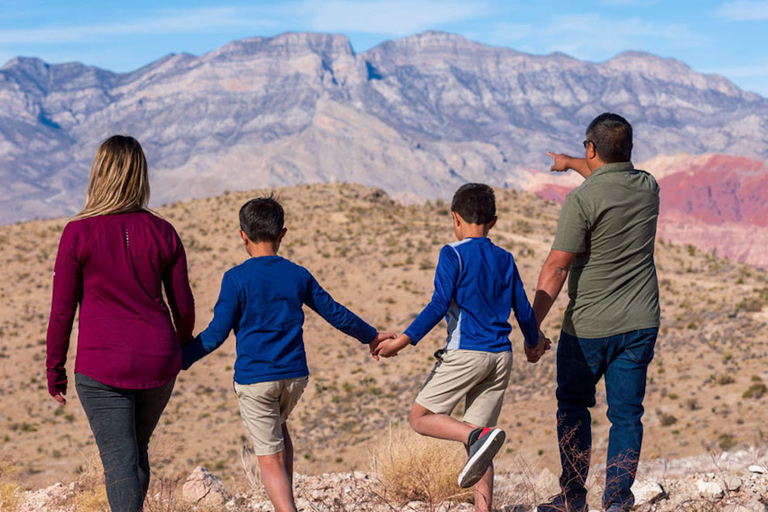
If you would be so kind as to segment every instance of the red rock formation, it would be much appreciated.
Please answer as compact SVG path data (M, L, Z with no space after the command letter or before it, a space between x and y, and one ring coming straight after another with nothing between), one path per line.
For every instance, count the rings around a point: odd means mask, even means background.
M660 239L683 244L690 244L733 260L768 269L768 211L768 165L761 161L726 155L709 155L697 156L679 155L674 157L661 156L639 165L656 176L661 188L661 202L658 235ZM562 202L573 186L572 176L566 180L562 175L553 174L545 178L541 173L535 173L535 178L530 180L527 189L543 198Z
M768 166L764 163L745 158L722 155L713 155L680 162L680 171L666 176L658 180L661 187L661 211L662 215L674 212L682 213L707 224L733 223L768 227Z

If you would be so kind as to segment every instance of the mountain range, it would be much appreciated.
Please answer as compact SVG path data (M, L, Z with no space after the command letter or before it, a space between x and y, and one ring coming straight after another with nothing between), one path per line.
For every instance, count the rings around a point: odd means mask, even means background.
M228 191L306 183L347 181L376 186L401 199L449 197L458 185L469 180L516 188L526 187L532 170L547 168L546 150L578 152L586 124L599 112L616 111L629 118L635 129L635 161L684 152L693 155L723 153L764 162L768 156L768 99L741 90L722 76L698 74L680 61L631 51L601 63L584 62L559 53L537 56L482 44L449 33L425 32L356 53L345 36L314 33L293 33L235 41L204 55L177 54L168 56L132 72L121 74L76 63L48 64L36 58L15 58L0 69L0 223L73 214L83 201L91 160L100 141L114 133L132 134L142 142L150 163L154 205Z

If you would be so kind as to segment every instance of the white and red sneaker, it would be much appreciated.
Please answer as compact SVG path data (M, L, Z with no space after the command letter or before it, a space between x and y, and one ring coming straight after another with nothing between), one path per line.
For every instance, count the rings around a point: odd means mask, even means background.
M490 465L494 457L498 452L503 444L505 439L505 432L498 428L477 428L471 432L468 438L467 444L469 448L469 458L458 478L458 485L463 488L468 488L472 486L480 480Z

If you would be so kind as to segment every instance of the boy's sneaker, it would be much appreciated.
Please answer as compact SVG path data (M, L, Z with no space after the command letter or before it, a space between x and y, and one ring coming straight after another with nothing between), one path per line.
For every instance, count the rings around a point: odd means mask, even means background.
M498 428L477 428L471 432L468 438L469 456L468 460L458 478L458 485L463 488L469 488L479 481L485 473L497 453L503 444L505 439L505 432Z
M589 512L586 503L579 506L568 502L563 494L554 495L547 503L540 504L536 507L535 512Z

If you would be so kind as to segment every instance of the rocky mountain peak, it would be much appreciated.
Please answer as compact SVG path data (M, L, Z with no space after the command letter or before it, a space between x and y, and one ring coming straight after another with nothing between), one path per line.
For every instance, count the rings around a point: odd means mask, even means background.
M4 76L7 81L16 83L23 88L31 88L39 94L48 94L54 91L79 90L94 87L98 88L108 85L118 74L92 66L87 66L79 62L69 62L57 64L49 64L37 58L18 57L8 62L0 71L0 77Z
M49 65L39 58L33 57L26 57L20 56L12 59L0 68L0 71L23 70L42 74L46 72Z
M711 75L697 73L686 64L674 58L666 58L645 52L637 51L626 51L599 65L603 69L621 72L685 85L701 90L714 90L729 96L741 97L745 94L730 81L719 75Z
M206 55L213 57L243 58L271 56L277 58L293 58L310 53L314 53L331 56L355 56L349 38L343 35L334 34L286 32L273 37L257 37L233 41Z
M467 62L476 61L490 55L501 53L509 55L518 54L513 50L506 48L498 48L475 42L457 34L435 31L428 31L395 40L385 42L364 53L372 60L393 65L403 65L422 64L441 67L459 62Z
M5 81L18 84L23 87L30 87L33 89L45 89L50 70L50 65L38 58L20 57L16 57L5 64L0 70L0 82Z

